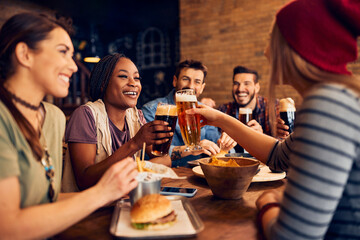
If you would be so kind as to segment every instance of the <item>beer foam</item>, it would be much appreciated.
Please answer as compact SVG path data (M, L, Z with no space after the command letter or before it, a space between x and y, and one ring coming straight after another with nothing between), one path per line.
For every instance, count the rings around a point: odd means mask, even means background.
M197 100L196 95L192 95L180 94L176 94L176 102L197 102Z
M248 108L240 108L239 110L239 114L252 114L252 109Z
M281 112L285 112L290 110L295 111L296 111L294 100L291 98L284 98L279 101L279 111Z
M177 116L177 109L175 105L160 105L158 107L157 106L156 115L167 116L167 115L172 116Z

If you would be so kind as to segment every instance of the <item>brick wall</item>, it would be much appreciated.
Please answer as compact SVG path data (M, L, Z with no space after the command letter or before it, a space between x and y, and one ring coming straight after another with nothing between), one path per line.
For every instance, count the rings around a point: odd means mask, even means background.
M206 81L206 87L202 97L211 97L219 104L232 100L231 92L232 84L232 70L237 65L243 65L258 71L260 75L260 81L261 87L260 94L266 95L268 90L269 66L267 61L263 54L269 35L269 30L276 12L281 6L290 0L258 0L254 1L246 0L179 0L180 6L180 48L181 60L188 58L200 60L210 69ZM0 27L4 21L14 14L25 11L50 11L47 9L31 3L18 0L0 0ZM298 105L301 101L301 98L291 86L286 86L281 88L277 89L277 97L293 97ZM349 66L354 73L360 74L360 60Z
M206 86L202 97L211 97L216 101L217 105L232 100L231 90L232 88L232 74L233 68L237 65L243 65L258 71L261 77L260 80L261 89L260 94L267 95L269 76L269 65L263 53L269 37L269 30L276 12L283 5L289 0L258 0L254 1L246 0L179 0L180 4L180 48L181 60L188 58L192 58L202 61L209 69L206 81ZM291 97L295 99L297 105L301 103L301 98L291 86L284 87L276 89L277 97ZM360 61L350 66L354 73L360 73Z

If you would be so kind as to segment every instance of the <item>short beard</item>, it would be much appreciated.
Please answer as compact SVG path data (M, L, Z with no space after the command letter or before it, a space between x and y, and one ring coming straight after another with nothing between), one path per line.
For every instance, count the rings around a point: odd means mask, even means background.
M255 90L252 95L251 94L250 98L248 102L244 104L240 104L238 103L234 94L233 92L233 98L236 103L237 103L238 107L242 107L241 108L245 107L254 99L255 95Z

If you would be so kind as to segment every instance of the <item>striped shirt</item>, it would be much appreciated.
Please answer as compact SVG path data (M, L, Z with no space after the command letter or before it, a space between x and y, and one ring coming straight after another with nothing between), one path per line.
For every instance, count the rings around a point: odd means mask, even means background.
M269 235L271 239L360 239L360 108L360 98L352 91L343 86L334 84L326 84L312 90L304 99L301 109L297 112L294 133L283 142L277 143L268 161L270 168L277 170L286 170L289 166L288 181L284 194L278 218L269 228Z

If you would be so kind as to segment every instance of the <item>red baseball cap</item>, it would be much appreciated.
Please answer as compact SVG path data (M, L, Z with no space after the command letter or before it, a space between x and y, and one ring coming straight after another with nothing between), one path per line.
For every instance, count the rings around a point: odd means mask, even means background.
M360 33L360 0L297 0L289 3L282 8L276 15L276 22L279 29L289 45L301 56L307 61L321 69L333 73L351 75L346 66L350 62L357 60L357 37Z

